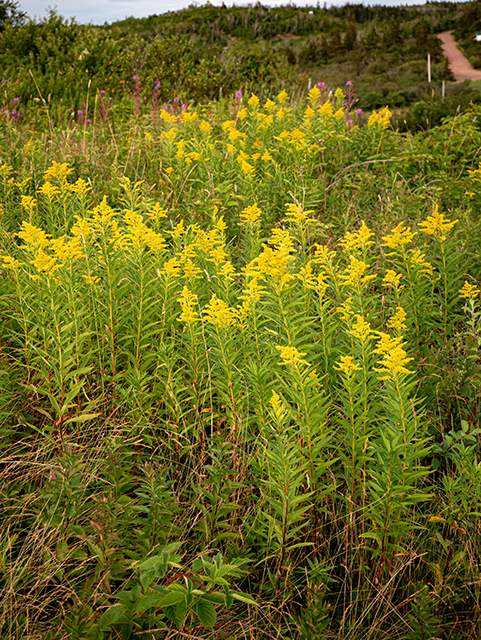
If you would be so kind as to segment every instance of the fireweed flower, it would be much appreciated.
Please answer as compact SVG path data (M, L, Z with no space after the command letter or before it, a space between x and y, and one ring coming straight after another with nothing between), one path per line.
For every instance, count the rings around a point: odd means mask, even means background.
M437 238L440 242L444 242L447 236L446 235L454 226L459 221L457 220L451 221L443 216L445 215L439 213L438 205L436 205L432 216L428 216L426 220L422 222L418 225L424 232Z
M282 365L293 365L303 364L308 365L307 361L302 358L307 354L299 351L294 347L290 346L276 346L276 348L280 353L281 360L280 363Z
M465 280L463 287L459 291L460 297L468 299L473 300L478 297L481 292L481 290L476 286L472 284Z
M204 308L203 315L207 322L221 329L226 329L234 324L237 320L238 314L236 310L229 307L224 301L217 298L217 297L214 293L209 302Z
M351 378L352 374L356 371L361 370L360 366L354 362L353 356L342 356L338 362L334 366L335 369L345 374L348 379Z

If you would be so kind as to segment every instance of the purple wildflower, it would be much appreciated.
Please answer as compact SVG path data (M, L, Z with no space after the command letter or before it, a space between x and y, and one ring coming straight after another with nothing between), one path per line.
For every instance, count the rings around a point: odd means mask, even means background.
M323 88L325 85L325 83L323 82L319 82L317 85L319 89Z
M360 108L358 109L357 109L355 113L356 113L357 116L361 116L363 114L363 110Z
M352 81L347 81L346 84L346 86L351 86L353 85Z
M236 100L241 101L242 101L243 97L242 91L240 90L238 90L235 95Z

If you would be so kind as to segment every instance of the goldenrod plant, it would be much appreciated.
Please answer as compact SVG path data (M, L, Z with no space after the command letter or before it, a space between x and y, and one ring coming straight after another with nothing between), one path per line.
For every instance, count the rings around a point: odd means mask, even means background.
M2 637L94 639L199 637L370 638L474 637L481 629L478 564L480 495L479 407L479 238L476 148L481 142L473 111L429 134L446 150L443 161L425 156L422 170L418 153L426 141L393 131L389 107L354 125L350 88L327 93L316 85L304 99L290 99L287 90L269 98L251 93L213 104L159 107L158 119L120 120L118 132L99 117L95 130L69 131L69 147L60 146L65 132L15 129L0 143L4 160L0 166L1 433L3 510L0 543ZM458 167L461 140L468 173Z

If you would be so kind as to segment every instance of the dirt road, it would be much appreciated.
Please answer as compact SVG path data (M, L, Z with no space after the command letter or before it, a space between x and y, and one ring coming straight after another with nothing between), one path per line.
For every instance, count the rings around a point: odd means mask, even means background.
M455 77L456 81L461 82L465 80L469 80L474 81L481 80L481 71L474 69L468 60L457 47L456 43L451 35L453 31L449 31L438 34L438 36L442 42L442 47L444 54L448 60L450 69Z

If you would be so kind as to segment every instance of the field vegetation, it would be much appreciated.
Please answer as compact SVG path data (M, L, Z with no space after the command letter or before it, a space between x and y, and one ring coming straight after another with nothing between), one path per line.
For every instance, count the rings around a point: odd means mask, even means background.
M72 69L47 55L44 72L23 73L12 63L4 80L9 101L0 120L0 489L2 504L0 535L0 638L31 640L209 639L362 640L466 639L481 636L480 294L481 108L474 104L423 130L400 130L388 105L364 113L352 80L336 84L261 84L257 93L232 80L231 92L197 95L193 62L192 97L185 87L169 97L134 66L119 67L131 83L106 86L104 60L84 85L73 80L87 54L82 48ZM145 29L157 30L157 19L103 29L68 24L53 13L44 22L5 26L5 39L41 29L110 38L114 52L120 28L141 41ZM179 46L180 22L171 16L169 41ZM191 8L192 17L219 8ZM64 70L65 86L54 83Z
M237 7L192 6L185 10L139 19L131 18L108 25L81 25L64 19L52 9L38 19L27 18L15 2L4 0L0 4L0 28L1 108L24 118L44 100L56 106L51 113L56 123L67 123L79 112L87 112L100 90L117 102L138 95L148 102L169 103L176 97L183 101L205 102L242 89L246 95L253 92L263 100L287 87L296 98L320 81L333 90L349 81L355 81L360 109L378 109L388 104L393 112L393 123L402 130L425 129L441 123L442 118L481 101L479 89L467 83L454 83L435 33L454 28L468 55L477 56L470 49L476 28L481 28L478 3L433 2L422 6L393 7L352 5L331 8L286 6L269 8L260 4ZM432 61L432 82L428 83L426 63L428 52ZM441 90L443 80L447 83L444 100Z

